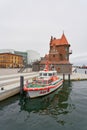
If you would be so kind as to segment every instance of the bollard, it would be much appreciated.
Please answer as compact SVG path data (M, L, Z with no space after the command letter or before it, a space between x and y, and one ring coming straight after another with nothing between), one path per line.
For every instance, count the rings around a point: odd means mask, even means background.
M4 87L1 87L1 90L4 90Z
M24 91L23 92L24 82L24 77L22 76L20 76L20 94L23 95Z
M70 74L68 74L68 80L70 83Z
M63 81L65 81L65 74L63 74Z

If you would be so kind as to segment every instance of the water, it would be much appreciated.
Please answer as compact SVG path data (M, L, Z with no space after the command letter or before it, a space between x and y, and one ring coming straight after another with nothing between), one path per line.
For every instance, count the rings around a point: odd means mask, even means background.
M87 130L87 81L76 81L71 83L65 82L65 83L63 87L51 94L47 96L35 99L31 99L22 98L18 95L17 95L2 102L0 102L0 130L59 130Z

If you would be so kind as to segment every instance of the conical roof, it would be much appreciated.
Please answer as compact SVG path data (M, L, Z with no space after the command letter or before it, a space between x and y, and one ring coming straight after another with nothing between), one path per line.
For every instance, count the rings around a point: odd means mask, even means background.
M63 33L61 38L60 39L52 38L50 44L51 46L56 45L69 45L69 44L66 38L64 33Z
M60 40L60 44L66 45L64 44L69 44L64 34L64 32Z

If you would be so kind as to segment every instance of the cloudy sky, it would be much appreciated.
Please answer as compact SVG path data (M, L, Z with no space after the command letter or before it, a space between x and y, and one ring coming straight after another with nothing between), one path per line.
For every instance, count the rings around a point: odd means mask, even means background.
M57 38L60 38L63 32L63 30L65 34L67 39L71 45L71 49L73 53L70 57L71 62L74 63L78 63L87 64L87 0L0 0L0 49L14 49L19 51L34 50L38 51L42 57L43 56L49 52L49 43L51 35Z

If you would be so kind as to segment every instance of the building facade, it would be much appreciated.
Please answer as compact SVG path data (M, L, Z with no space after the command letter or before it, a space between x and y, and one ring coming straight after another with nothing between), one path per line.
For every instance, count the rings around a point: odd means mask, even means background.
M32 64L34 62L40 60L40 55L37 51L33 50L28 50L24 52L20 51L17 51L13 49L2 49L1 48L0 53L9 53L21 56L23 57L23 64L25 67Z
M10 53L0 53L0 68L16 68L23 67L23 57L22 56Z
M63 63L66 62L64 63L69 63L69 56L71 53L71 51L69 49L70 45L67 40L64 34L64 32L62 36L60 39L58 39L51 37L50 44L49 56L49 60L53 62L55 62L55 61L59 63L59 62Z
M14 51L14 54L19 55L23 57L23 63L25 67L28 63L28 56L27 52L18 51Z
M67 74L72 72L72 65L69 61L69 55L72 54L72 51L70 51L70 45L67 40L64 33L63 33L60 39L56 39L55 36L53 39L52 35L50 41L49 47L50 45L49 49L50 47L49 52L49 54L44 57L42 61L41 59L40 66L41 71L43 69L45 64L46 64L47 61L49 61L49 63L50 67L54 66L54 67L57 71L59 73L67 73Z

